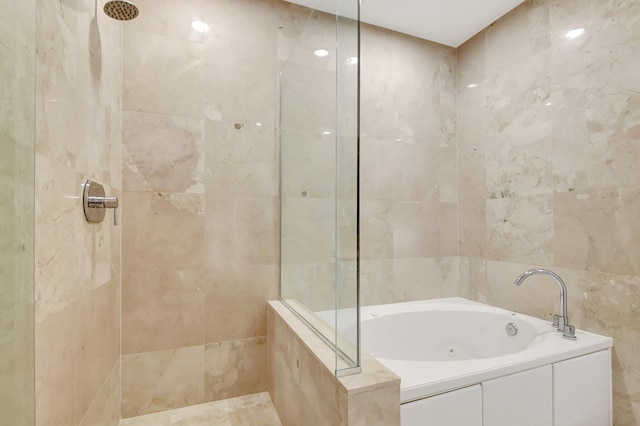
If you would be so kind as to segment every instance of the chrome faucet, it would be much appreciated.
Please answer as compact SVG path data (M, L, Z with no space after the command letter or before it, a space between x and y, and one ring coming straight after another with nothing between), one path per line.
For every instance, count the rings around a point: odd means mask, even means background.
M517 277L514 283L519 286L530 276L539 274L551 276L557 283L560 288L560 297L561 315L554 315L554 321L552 325L557 328L558 331L562 332L565 339L576 340L575 331L575 327L569 324L569 321L567 311L567 289L565 284L561 277L552 271L545 269L538 268L529 270Z

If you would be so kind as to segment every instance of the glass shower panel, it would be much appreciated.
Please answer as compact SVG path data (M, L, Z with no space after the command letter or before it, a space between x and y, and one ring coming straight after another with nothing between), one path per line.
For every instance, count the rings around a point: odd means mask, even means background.
M332 4L334 14L297 6L291 9L299 15L293 20L302 23L295 38L286 40L278 46L282 57L280 83L281 186L281 298L319 334L336 349L336 373L359 366L358 333L357 215L358 73L358 1L352 1L356 19L338 17L335 13L342 1Z
M34 305L33 266L34 194L34 137L35 27L35 0L25 0L16 2L2 1L0 5L0 128L0 426L25 426L34 424L34 350L33 313Z
M340 366L339 357L353 361L354 365L360 365L359 340L359 320L358 227L359 208L358 199L359 101L359 8L359 1L340 1L336 25L337 30L336 91L336 251L335 291L336 311L335 323L337 353L336 365Z

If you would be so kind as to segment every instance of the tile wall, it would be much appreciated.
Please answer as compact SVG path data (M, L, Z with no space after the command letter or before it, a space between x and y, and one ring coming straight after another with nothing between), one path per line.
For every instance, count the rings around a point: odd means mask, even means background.
M458 265L456 241L457 223L456 70L456 49L373 26L362 24L361 41L361 145L360 151L361 283L362 304L369 305L458 295Z
M116 425L119 419L120 331L120 227L114 227L112 217L108 214L104 222L97 224L86 223L82 208L82 185L88 178L104 184L107 194L121 196L121 25L101 13L102 1L76 0L69 1L39 0L37 4L36 80L35 233L35 342L36 425Z
M640 326L636 312L640 304L640 228L637 221L640 210L640 172L636 162L640 155L640 66L637 59L640 48L640 3L621 0L532 0L525 3L458 48L458 149L459 175L458 206L460 275L471 284L477 300L547 318L558 310L559 293L554 282L536 276L518 288L511 283L518 274L533 266L553 269L565 279L569 293L569 316L575 326L614 337L613 367L614 411L616 425L637 424L640 420ZM584 35L567 39L568 31L583 27Z
M140 17L125 25L123 63L123 166L122 417L127 417L264 391L266 368L266 301L278 298L278 192L275 107L277 62L276 57L277 5L276 1L224 0L139 0ZM195 20L207 23L207 32L196 32L191 25Z
M35 53L35 0L17 2L5 2L0 7L0 98L2 114L0 121L0 424L34 425L34 330L33 321L34 311L33 277L34 229L34 170L35 122L34 109Z

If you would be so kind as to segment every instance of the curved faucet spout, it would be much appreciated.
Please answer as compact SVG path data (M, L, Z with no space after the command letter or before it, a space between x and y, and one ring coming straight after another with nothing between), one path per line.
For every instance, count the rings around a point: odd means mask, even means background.
M555 315L555 320L554 324L559 331L563 332L563 336L569 339L575 340L575 328L569 324L567 309L567 289L565 284L561 277L554 272L547 269L537 268L526 271L517 277L514 281L515 284L519 286L528 278L534 275L538 275L538 274L550 276L554 279L560 288L560 299L561 315Z

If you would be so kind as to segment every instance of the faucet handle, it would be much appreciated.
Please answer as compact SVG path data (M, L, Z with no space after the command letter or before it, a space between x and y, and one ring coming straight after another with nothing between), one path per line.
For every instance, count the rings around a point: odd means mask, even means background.
M564 331L564 329L567 324L567 318L557 314L554 315L554 320L552 324L552 326L557 328L558 331Z

